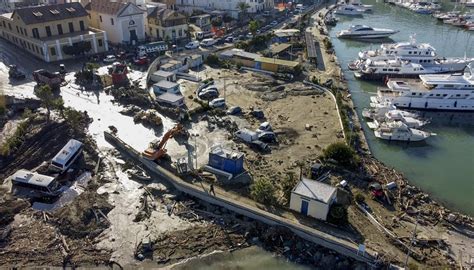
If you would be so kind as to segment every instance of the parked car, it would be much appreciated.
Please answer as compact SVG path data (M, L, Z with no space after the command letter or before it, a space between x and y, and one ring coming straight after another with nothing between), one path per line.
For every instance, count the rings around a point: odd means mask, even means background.
M258 109L255 109L249 113L254 117L258 119L262 119L265 118L264 113L263 111Z
M234 106L230 108L227 112L228 115L236 115L241 113L242 111L241 107L237 106Z
M143 57L140 57L134 60L133 63L138 66L144 66L149 64L149 59L145 56L141 56Z
M192 41L187 44L185 46L186 49L197 49L199 46L199 41Z
M214 45L221 45L225 43L225 40L222 38L217 38L215 41Z
M275 26L279 23L277 21L273 21L269 24L273 27Z
M238 38L238 40L242 41L247 39L245 35L239 35Z
M271 15L270 12L271 11L264 11L263 16L267 17Z
M226 105L225 100L224 98L217 98L210 101L209 105L213 108L224 107Z
M252 39L253 38L253 34L249 32L246 36L247 39Z
M277 142L277 138L275 133L270 131L260 131L262 132L258 132L258 139L263 142L269 143L273 143Z
M225 40L226 43L233 43L234 41L234 37L232 36L228 36L230 37L226 37Z
M200 91L200 93L198 95L199 98L205 100L212 100L218 97L219 95L218 91L214 89L206 89L202 91Z
M117 59L115 55L107 55L103 60L104 63L112 63L117 61Z
M198 93L198 95L202 92L206 91L213 90L218 92L218 90L215 85L211 85L202 89L198 89L197 95Z
M263 152L270 152L270 147L265 143L259 140L256 140L251 142L250 141L249 145L252 149Z
M216 40L212 38L207 38L209 39L203 39L205 40L201 41L200 46L203 47L208 47L213 46L216 42Z
M270 123L268 122L265 122L261 123L258 129L262 131L272 131L272 127Z

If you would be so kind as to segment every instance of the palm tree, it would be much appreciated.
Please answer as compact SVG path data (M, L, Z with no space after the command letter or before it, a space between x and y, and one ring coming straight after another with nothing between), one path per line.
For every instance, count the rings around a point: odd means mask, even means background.
M237 4L237 8L239 9L241 16L241 22L245 21L244 20L247 15L248 8L250 8L249 4L248 4L245 2L240 2Z

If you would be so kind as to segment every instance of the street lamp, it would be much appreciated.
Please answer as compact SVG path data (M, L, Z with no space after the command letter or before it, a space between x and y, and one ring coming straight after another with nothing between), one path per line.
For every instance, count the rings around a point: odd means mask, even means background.
M196 133L191 134L192 137L194 137L194 154L195 164L195 168L193 169L197 170L198 166L198 162L197 157L198 159L197 150L197 137L200 135Z

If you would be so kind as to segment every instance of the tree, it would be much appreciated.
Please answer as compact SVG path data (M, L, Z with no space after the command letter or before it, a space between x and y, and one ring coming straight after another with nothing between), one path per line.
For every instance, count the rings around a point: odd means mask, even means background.
M281 187L284 194L284 196L287 202L289 202L290 201L291 193L294 188L298 182L298 177L296 177L295 173L290 171L291 172L288 172L285 178L284 177L281 183Z
M275 189L273 185L268 178L259 178L254 181L250 188L251 192L251 197L258 202L266 204L274 204L276 200L274 195Z
M347 208L340 204L335 203L330 207L327 219L327 221L336 225L346 225L348 222L348 215Z
M237 8L239 9L241 16L241 22L243 22L247 15L248 8L250 8L250 5L245 2L240 2L237 4Z
M250 21L249 26L249 30L252 34L253 35L255 36L257 31L259 27L259 22L255 20L251 20L253 21Z
M64 117L67 123L72 127L73 131L77 131L79 128L83 117L82 113L75 110L69 107L64 110Z
M342 142L339 142L331 144L327 147L323 151L324 158L328 159L332 159L336 161L340 164L344 166L348 166L350 167L355 165L356 161L356 155L352 148L350 147L346 144Z
M55 99L54 95L50 86L46 85L41 85L34 90L34 94L39 98L42 104L42 106L46 108L47 112L47 122L49 122L50 118L50 112L55 103Z
M52 104L52 109L57 110L58 110L60 114L63 119L65 118L64 111L65 107L64 106L64 100L60 97L53 100L51 106Z

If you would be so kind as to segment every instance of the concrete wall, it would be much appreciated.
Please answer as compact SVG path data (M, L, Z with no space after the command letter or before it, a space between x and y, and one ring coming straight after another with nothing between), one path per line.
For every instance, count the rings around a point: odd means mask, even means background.
M333 250L344 255L349 256L357 260L370 264L374 263L374 258L368 249L364 255L357 252L357 246L351 242L325 233L275 215L255 207L249 207L229 198L224 198L212 196L206 191L197 188L193 185L185 182L175 175L159 166L153 162L142 158L138 152L116 137L107 132L104 132L105 139L119 150L131 158L142 163L145 167L158 175L162 179L170 183L178 190L194 197L212 204L220 206L234 212L262 222L269 225L276 225L285 227L289 229L297 235L305 239L314 243Z
M170 27L163 27L159 25L153 24L152 25L149 21L147 29L147 33L152 39L157 40L171 40L169 41L183 39L187 38L188 26L187 24L178 25Z
M301 208L302 200L304 200L308 202L308 216L323 220L326 220L329 209L329 205L319 201L309 199L301 196L292 192L291 194L290 203L290 209L300 213L301 212ZM331 201L333 201L335 196L335 194L331 199Z

